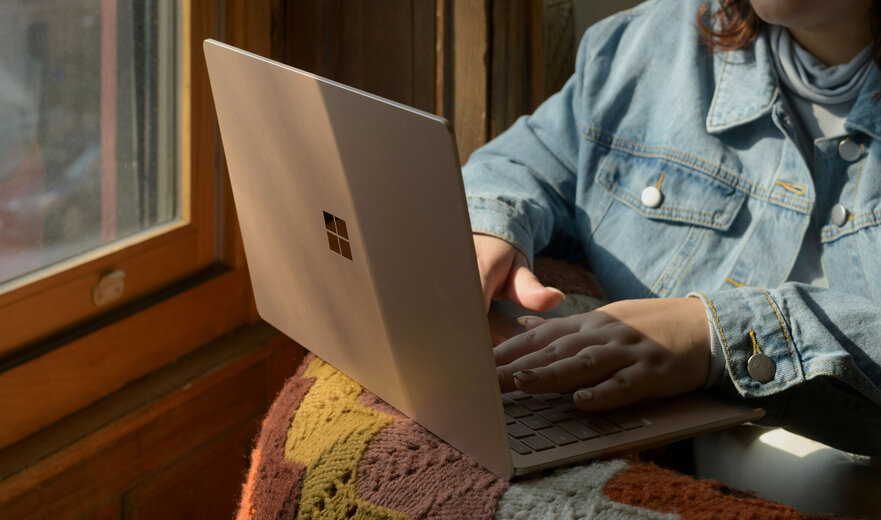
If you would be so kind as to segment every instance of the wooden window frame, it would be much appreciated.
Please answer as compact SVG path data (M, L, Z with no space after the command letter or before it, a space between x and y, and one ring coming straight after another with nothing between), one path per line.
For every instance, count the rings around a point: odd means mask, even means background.
M216 2L207 0L184 0L182 16L182 119L183 221L103 249L73 265L45 271L39 279L25 278L0 296L0 390L0 448L6 447L237 327L257 319L232 200L227 183L202 47L205 37L223 38L228 42L265 55L271 55L272 0L252 1L245 8L241 2L219 3L221 9L215 13ZM91 290L102 274L115 270L126 271L126 297L97 316L92 312Z

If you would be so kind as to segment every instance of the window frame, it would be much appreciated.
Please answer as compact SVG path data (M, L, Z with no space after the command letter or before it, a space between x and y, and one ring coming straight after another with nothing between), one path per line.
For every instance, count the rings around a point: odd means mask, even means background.
M141 298L158 287L180 279L209 265L215 260L214 197L194 197L198 193L215 191L213 176L198 175L193 167L199 158L192 156L193 144L187 129L192 128L191 117L201 115L192 111L192 49L185 43L190 41L190 2L181 5L180 19L181 56L179 86L181 90L180 137L181 219L168 225L161 225L97 248L73 260L60 263L8 282L0 294L0 328L8 332L0 336L0 356L7 355L63 329ZM103 274L118 270L126 272L123 296L109 305L98 307L91 302L91 289Z
M201 0L183 0L181 15L181 86L183 90L181 113L182 192L182 222L142 234L102 249L76 263L46 270L43 277L21 278L13 289L0 294L0 330L8 331L0 337L0 417L4 417L4 428L0 428L0 449L7 446L172 361L232 329L257 319L231 194L226 179L215 115L201 43L210 36L264 55L271 55L272 0L249 1L248 6ZM125 296L107 308L93 309L91 289L103 274L115 270L126 271Z

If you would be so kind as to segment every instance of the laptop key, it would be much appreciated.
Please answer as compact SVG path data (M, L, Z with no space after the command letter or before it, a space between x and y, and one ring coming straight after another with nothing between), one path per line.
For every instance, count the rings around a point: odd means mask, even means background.
M554 443L544 437L537 435L533 435L518 440L530 448L535 451L542 451L554 447Z
M524 406L529 409L533 411L537 411L544 410L551 408L551 405L546 403L530 397L530 398L518 401L518 404Z
M645 426L646 421L640 417L636 416L630 416L622 414L614 414L612 415L604 415L604 418L608 421L618 426L624 430L630 430Z
M573 435L580 440L588 440L593 438L600 437L600 433L577 421L573 420L569 420L555 424L556 426Z
M556 393L545 393L541 394L536 394L533 396L545 402L551 403L563 400L563 395Z
M519 441L513 438L509 438L509 442L510 448L521 455L525 455L531 453L532 451L531 449Z
M587 416L578 418L579 421L603 435L607 435L621 431L621 428L599 417L593 416Z
M515 419L507 414L505 414L505 419L506 425L510 425L515 423L516 421Z
M570 401L561 403L555 404L555 408L563 412L575 412L579 409Z
M531 411L524 407L516 404L504 406L504 410L506 414L515 419L532 415Z
M533 430L540 430L544 428L548 428L552 426L550 422L545 419L541 417L536 415L532 415L520 419L520 422L524 424Z
M516 423L507 427L507 431L510 436L517 439L529 436L534 434L534 431L528 427L520 423Z
M539 433L559 446L570 444L576 442L578 439L574 436L556 427L541 430Z
M538 415L547 420L554 423L568 420L569 416L568 414L555 408L553 409L545 410L537 412L537 416Z
M504 396L516 401L524 399L530 398L531 396L520 390L516 390L514 391L505 393Z

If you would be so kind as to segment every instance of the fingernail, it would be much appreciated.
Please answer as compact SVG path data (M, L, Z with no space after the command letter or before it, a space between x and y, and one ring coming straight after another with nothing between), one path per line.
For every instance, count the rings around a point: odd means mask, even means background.
M585 401L592 400L593 398L593 393L587 390L580 390L574 393L575 398L581 400Z
M521 326L526 327L529 323L530 321L535 320L541 320L541 318L536 316L529 315L525 315L517 318L516 320Z
M536 371L531 369L527 369L514 373L513 375L518 381L525 382L533 382L539 378L539 373Z
M550 291L558 294L562 297L562 301L566 301L566 294L562 291L561 290L554 287L546 287L546 289Z

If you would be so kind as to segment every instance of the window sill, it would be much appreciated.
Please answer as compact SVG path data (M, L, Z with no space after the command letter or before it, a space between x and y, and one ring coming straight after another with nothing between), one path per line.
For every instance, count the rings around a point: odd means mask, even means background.
M42 355L0 373L0 416L4 417L4 428L0 429L0 450L117 390L127 384L177 359L229 331L256 318L253 312L249 278L244 267L223 273L150 306L90 332Z

